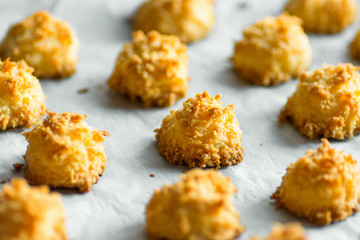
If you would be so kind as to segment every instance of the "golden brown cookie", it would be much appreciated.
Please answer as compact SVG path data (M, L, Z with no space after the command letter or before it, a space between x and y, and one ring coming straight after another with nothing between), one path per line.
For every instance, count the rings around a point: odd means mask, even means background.
M141 31L136 31L133 35L133 41L125 44L117 59L114 71L107 83L110 89L120 92L121 94L129 96L132 101L139 99L143 101L146 106L170 106L179 99L185 97L187 92L189 79L188 72L188 62L187 47L175 36L162 35L155 31L151 31L146 35Z
M228 177L224 177L221 173L211 170L192 169L181 176L181 181L171 185L164 185L160 190L156 190L146 208L146 233L153 239L192 240L208 239L211 240L230 240L235 238L243 232L244 228L239 219L239 216L233 204L233 198L237 190Z
M359 109L360 103L360 76L358 72L359 67L355 67L351 64L338 64L338 66L324 65L324 67L316 70L314 72L303 74L299 76L299 83L295 92L288 100L284 108L281 112L279 118L280 121L290 120L299 131L310 138L316 138L322 136L326 138L331 138L340 139L351 138L360 130L360 113Z
M350 46L350 54L353 59L360 59L360 29L355 36L355 37L351 43Z
M358 6L355 0L289 0L284 9L289 12L291 15L295 15L303 20L303 26L306 32L320 33L335 33L340 32L354 22L356 18Z
M108 132L97 130L92 130L83 120L86 116L69 112L60 114L48 112L47 117L39 124L34 127L31 131L23 133L29 143L26 153L24 156L28 167L25 171L25 176L31 184L38 185L42 184L54 187L77 188L82 192L87 192L91 190L91 186L99 180L99 176L103 175L106 165L106 157L102 143L104 140L104 136L108 136Z
M44 186L38 187L30 187L24 179L18 178L20 179L14 179L8 184L4 185L3 189L0 193L0 240L66 240L65 217L65 210L60 198L60 194L56 193L50 193L48 187Z
M10 128L21 127L29 127L41 120L41 118L45 113L46 108L45 103L45 95L44 95L39 81L36 77L32 75L33 69L27 65L24 61L12 62L8 59L3 62L0 59L0 129L3 130Z
M241 145L241 139L242 131L241 131L233 109L233 105L223 107L220 101L221 96L210 97L206 91L202 94L197 94L195 98L190 98L183 103L183 108L176 111L172 110L170 115L166 116L163 120L161 127L155 130L160 153L171 163L180 165L185 164L191 167L214 167L219 168L222 166L228 166L236 164L243 160L243 149Z
M307 239L305 233L305 231L301 224L296 222L297 223L291 223L284 225L279 223L275 223L275 224L270 235L265 238L256 237L252 237L251 240L305 240Z
M316 224L321 225L327 225L333 222L344 220L344 219L360 209L360 172L359 167L351 155L347 156L344 152L331 148L329 142L323 138L323 144L314 152L310 150L301 158L295 163L293 163L289 166L281 184L271 198L276 200L278 209L283 207L294 213L300 217L303 217Z
M283 14L275 18L271 16L260 20L248 27L243 32L243 39L235 43L234 52L232 59L235 70L237 70L242 78L251 83L265 86L277 84L285 82L298 75L309 68L312 57L311 48L308 37L304 32L301 26L301 19Z
M154 30L158 31L163 34L176 35L185 43L195 42L206 37L213 27L215 22L214 9L214 0L147 0L137 11L133 20L133 25L135 30L140 30L147 32Z
M0 44L0 57L5 58L11 58L11 60L25 60L30 66L34 68L34 75L40 78L63 78L71 76L76 70L77 56L78 47L79 43L72 28L65 22L53 17L50 13L43 11L39 11L27 17L20 22L10 27L6 36Z

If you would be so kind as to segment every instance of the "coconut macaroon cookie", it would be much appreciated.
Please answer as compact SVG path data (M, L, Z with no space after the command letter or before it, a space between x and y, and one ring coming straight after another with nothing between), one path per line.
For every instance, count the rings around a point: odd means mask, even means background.
M30 66L34 68L34 75L40 78L63 78L71 76L76 70L77 56L78 47L79 43L72 28L67 23L56 18L44 11L39 11L27 17L20 22L10 27L6 36L0 44L0 57L5 58L9 57L13 60L19 60L24 59Z
M56 193L50 193L48 187L44 186L38 187L30 187L25 180L20 178L18 179L13 179L10 184L5 184L0 194L0 239L5 240L15 239L18 240L22 239L35 240L66 240L65 217L65 210L60 198L60 194Z
M115 90L128 97L133 101L139 99L143 101L146 106L169 106L187 94L189 78L188 73L188 62L187 47L175 36L162 35L155 31L151 31L146 35L141 31L137 31L133 33L133 42L125 43L124 47L117 59L114 71L107 83L110 89Z
M215 22L214 9L214 0L147 0L137 11L133 20L133 25L135 30L143 30L144 32L148 32L154 30L158 31L163 34L175 35L179 37L183 43L187 43L194 42L206 37L213 27Z
M275 18L271 16L258 21L254 24L246 28L243 32L243 39L235 44L233 57L230 59L233 61L234 67L239 73L241 77L253 84L267 86L285 82L298 75L309 68L312 57L311 48L308 37L304 32L301 26L301 19L283 14Z
M243 149L241 145L241 139L242 131L241 131L233 109L233 105L223 107L220 101L221 96L210 97L206 91L202 94L197 94L195 98L190 98L183 103L183 108L176 111L172 110L170 114L164 118L161 127L155 130L160 153L171 163L180 165L185 164L191 167L214 167L219 168L222 166L228 166L236 164L243 160Z
M360 29L355 36L355 37L351 43L350 44L350 54L353 59L360 59Z
M33 69L27 65L24 61L12 62L8 59L3 62L0 59L0 129L3 130L10 128L21 127L29 127L39 121L44 114L46 109L45 102L45 95L44 95L39 81L36 77L32 75Z
M293 163L289 166L281 184L271 198L275 199L277 203L277 207L283 207L301 217L307 218L310 221L320 225L327 225L333 222L342 220L356 212L360 209L360 172L359 167L351 155L347 156L344 152L331 148L329 142L323 138L323 144L314 152L310 150L301 158L295 163Z
M351 138L360 130L360 114L359 110L360 102L360 74L356 71L360 68L355 67L351 64L339 64L337 67L329 65L324 65L324 67L316 70L311 73L302 74L299 78L299 83L295 92L288 100L284 108L281 112L279 118L280 121L290 120L299 131L310 138L316 138L322 136L326 138L331 138L340 139Z
M356 18L358 7L356 0L289 0L284 9L291 14L297 16L302 19L304 28L306 32L321 33L335 33L340 32L354 22Z
M34 127L31 131L23 133L29 143L26 153L24 156L28 167L25 171L25 176L30 183L36 185L42 184L54 187L77 188L82 192L86 192L90 191L92 185L97 182L104 171L106 166L106 157L102 143L104 141L104 137L109 135L106 131L92 130L83 120L86 116L69 112L60 114L48 112L47 117L39 124Z
M175 240L200 239L225 240L234 239L245 230L239 219L239 216L233 204L233 198L237 190L228 177L224 177L221 173L211 170L192 169L181 176L181 181L171 185L164 185L160 190L156 190L146 208L146 231L151 238L158 239L171 239Z
M254 237L249 240L305 240L307 239L305 233L305 231L301 224L296 222L297 223L291 223L284 225L279 223L275 223L275 224L270 235L265 238L255 237Z

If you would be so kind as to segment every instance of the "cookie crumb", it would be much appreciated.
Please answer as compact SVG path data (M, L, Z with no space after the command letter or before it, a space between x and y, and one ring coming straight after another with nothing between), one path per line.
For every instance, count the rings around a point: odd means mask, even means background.
M151 173L150 176L151 177L155 177L155 174Z
M248 2L244 1L245 2L240 2L238 5L239 8L242 9L247 9L249 6Z
M126 22L131 25L134 23L134 18L132 17L128 17L127 19L126 17Z
M84 88L79 90L76 92L80 94L86 93L90 90L88 88Z
M20 171L24 165L23 163L14 163L13 166L15 171Z

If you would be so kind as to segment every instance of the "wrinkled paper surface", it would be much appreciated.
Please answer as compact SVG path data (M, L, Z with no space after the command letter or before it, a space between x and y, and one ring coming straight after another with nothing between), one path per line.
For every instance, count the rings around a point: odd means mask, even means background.
M105 142L108 161L105 173L89 193L82 194L75 192L61 190L63 202L66 208L68 237L73 240L96 240L100 239L113 240L134 240L147 239L144 232L145 214L145 207L155 189L166 183L172 183L179 180L179 176L186 168L169 164L159 155L153 130L160 126L163 118L173 109L179 109L186 98L179 101L173 106L168 108L145 108L140 104L131 102L115 93L109 91L105 83L113 70L115 60L124 43L131 40L131 32L130 19L137 7L141 4L142 0L54 0L0 0L0 33L3 38L9 26L36 10L46 10L71 24L75 29L80 42L78 69L75 75L65 80L41 80L48 108L52 111L60 112L71 111L89 115L86 122L94 128L109 131L110 135ZM232 54L234 41L242 38L241 33L244 27L265 16L277 15L283 10L284 0L216 0L216 26L207 38L188 46L190 79L189 97L207 90L210 95L221 94L223 105L233 104L243 133L244 161L236 166L220 169L221 173L230 177L238 189L234 202L246 230L239 239L246 239L255 234L262 236L268 235L274 221L285 223L300 220L285 210L274 210L275 204L269 198L281 181L287 166L304 155L307 149L316 149L320 144L320 140L311 140L302 136L289 124L278 124L278 115L286 101L296 88L297 79L275 87L265 87L253 86L241 80L234 72L229 58ZM313 59L312 70L321 67L324 62L331 64L352 61L349 57L348 46L359 27L358 20L353 25L341 33L334 35L309 35L313 51ZM27 143L21 133L25 129L8 130L0 133L0 180L23 176L23 172L17 173L13 170L12 163L23 162L22 156L25 152ZM344 221L325 227L317 227L305 221L300 221L305 225L308 238L312 240L325 239L360 239L360 214L355 214ZM360 135L350 140L342 141L332 141L333 146L350 154L356 159L360 159ZM88 87L88 93L80 94L76 91ZM149 177L153 173L156 177Z

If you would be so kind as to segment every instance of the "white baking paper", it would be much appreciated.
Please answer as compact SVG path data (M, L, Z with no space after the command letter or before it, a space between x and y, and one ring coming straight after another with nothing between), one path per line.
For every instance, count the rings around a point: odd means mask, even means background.
M65 80L41 80L48 108L57 112L71 111L89 115L86 122L94 128L109 131L111 135L105 141L108 163L105 173L89 193L82 194L71 191L62 191L62 200L66 208L66 223L69 239L74 240L136 240L147 239L144 231L145 217L145 207L155 189L166 183L172 183L179 180L179 175L187 168L171 165L159 155L153 130L160 126L163 118L173 109L179 109L185 99L179 100L174 106L167 108L145 108L140 104L131 102L115 93L109 91L105 83L113 70L115 60L124 42L131 40L131 28L129 21L142 0L6 0L0 0L0 35L2 39L10 25L37 10L49 10L56 16L70 23L75 29L80 42L79 61L76 74ZM274 222L282 222L301 221L306 228L308 238L312 240L327 239L360 239L360 214L356 214L341 222L324 227L318 227L299 219L285 210L275 210L275 204L269 198L279 184L287 166L304 155L307 149L316 149L320 144L320 140L311 140L301 135L289 124L279 124L277 119L281 109L296 87L296 80L275 87L265 87L253 86L241 80L234 72L229 58L232 54L234 41L242 38L241 33L244 27L263 17L281 14L285 0L216 0L216 26L206 39L188 46L190 75L191 79L188 97L192 97L206 90L212 95L221 94L223 105L234 104L234 108L243 133L244 161L238 165L220 169L221 173L230 177L238 189L234 202L246 230L239 239L248 239L255 234L263 236L268 234ZM342 33L334 35L309 35L313 51L313 62L311 69L321 67L323 63L336 64L340 62L351 62L348 51L348 46L359 27L358 21ZM22 176L22 172L14 173L12 163L23 162L22 156L25 152L27 144L21 133L24 129L6 130L0 133L0 180ZM333 146L350 154L356 159L360 159L360 135L350 140L342 141L332 141ZM78 94L77 90L88 88L88 93ZM152 172L156 177L149 177Z

